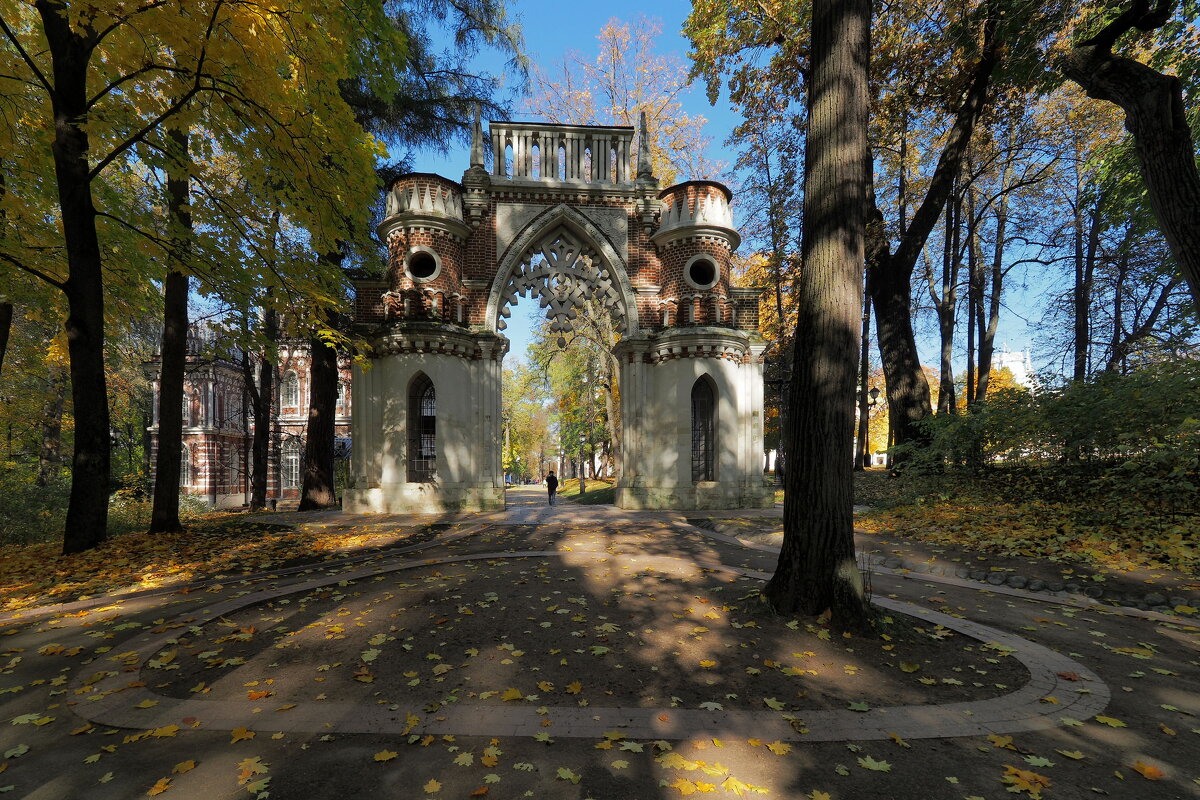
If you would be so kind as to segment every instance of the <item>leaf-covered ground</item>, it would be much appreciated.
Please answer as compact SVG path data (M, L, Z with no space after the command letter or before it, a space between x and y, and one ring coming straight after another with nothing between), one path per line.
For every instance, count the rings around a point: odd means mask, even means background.
M1200 567L1200 515L1158 515L1144 511L1144 503L1138 503L1139 514L1097 516L1086 504L1048 500L1032 489L1026 498L1014 499L1010 486L1003 492L988 492L977 486L952 490L915 478L893 478L880 469L855 475L855 502L871 507L857 518L857 526L870 533L899 535L939 545L952 545L1000 554L1078 563L1098 568L1123 571L1163 568L1194 574Z
M509 703L796 711L959 701L1002 695L1029 680L1027 671L1001 648L988 647L932 625L872 640L832 636L826 627L780 618L756 600L760 581L722 578L693 570L630 570L609 562L585 571L546 560L457 565L303 594L231 616L182 637L158 659L174 668L163 672L165 694L186 698L193 690L218 697L269 697L276 705L317 700L400 703L430 707L460 703L497 705ZM588 534L574 530L560 536L563 547L587 548ZM516 628L496 631L496 617L521 620Z
M126 533L112 538L88 552L64 556L58 543L42 543L5 547L0 562L0 613L82 598L114 590L144 590L182 584L201 578L231 576L271 570L298 563L315 562L344 555L348 550L420 542L432 536L441 526L419 526L401 531L369 523L350 526L305 525L297 527L248 522L240 514L212 513L180 534Z
M127 641L176 617L186 619L210 604L276 583L272 576L213 584L189 593L146 598L0 628L0 791L31 798L297 798L330 797L629 799L780 797L788 800L1042 798L1057 800L1196 797L1200 778L1200 700L1189 678L1199 666L1197 628L993 595L981 590L878 575L874 591L1004 629L1068 653L1099 674L1114 695L1106 711L1093 719L1060 718L1060 726L1042 732L819 743L697 734L672 740L627 737L619 728L587 740L562 736L553 709L647 702L713 702L731 710L781 703L886 701L888 692L916 692L933 702L999 679L1006 658L960 636L946 637L907 672L902 641L824 638L821 627L767 618L738 600L750 587L743 578L730 583L701 566L714 560L764 570L774 556L716 542L688 529L654 522L636 526L556 525L495 527L403 557L379 552L377 560L411 558L417 569L297 592L192 630L181 624L178 637L141 675L154 693L226 698L243 711L243 722L225 727L196 716L126 730L82 722L71 709L89 704L88 675L128 668ZM336 729L282 732L279 721L340 697L405 708L417 703L546 709L544 729L536 735L341 734ZM553 549L557 556L421 566L424 557ZM680 556L695 569L621 569L619 559L639 555ZM339 574L335 560L310 574ZM951 674L965 686L940 681Z

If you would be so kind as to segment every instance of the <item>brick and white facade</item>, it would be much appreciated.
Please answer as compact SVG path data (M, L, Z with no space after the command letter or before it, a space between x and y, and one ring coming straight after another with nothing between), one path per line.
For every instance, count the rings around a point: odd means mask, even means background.
M355 322L373 343L370 369L354 368L353 458L346 510L393 512L502 508L504 503L500 450L500 370L508 344L501 331L518 294L539 297L554 330L567 331L586 297L594 299L612 316L620 337L623 461L616 503L627 508L722 508L768 505L773 499L762 477L762 355L766 345L757 334L758 290L730 286L730 259L740 240L732 222L730 190L715 181L690 181L661 190L644 156L635 169L631 161L633 128L491 122L490 140L494 169L484 169L484 133L477 119L470 166L460 183L424 172L399 177L388 190L387 213L379 229L390 253L385 279L356 281ZM710 410L699 425L692 409L708 407L695 393L700 382ZM431 474L413 468L413 454L436 466Z
M238 354L221 355L222 349L210 328L194 326L189 331L184 390L184 416L180 494L196 497L212 508L233 508L247 504L251 493L252 443L255 424ZM299 500L304 439L307 425L310 365L308 344L298 340L280 344L274 382L272 424L268 458L267 501L286 503ZM334 430L342 450L348 450L351 415L351 375L348 359L339 364L339 391ZM150 469L157 463L159 386L157 360L146 364L153 388L153 423L150 427Z

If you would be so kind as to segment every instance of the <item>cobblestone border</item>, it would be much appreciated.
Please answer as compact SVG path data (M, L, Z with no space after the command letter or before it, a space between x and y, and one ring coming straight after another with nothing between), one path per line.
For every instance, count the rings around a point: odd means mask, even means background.
M874 598L876 604L891 611L925 619L972 638L1005 646L1031 673L1031 681L1014 693L987 700L928 706L907 705L860 712L845 710L813 710L792 715L752 710L653 709L630 707L551 707L545 716L525 707L453 706L429 714L373 704L324 702L269 715L251 713L244 701L166 698L140 685L144 663L176 637L172 631L135 636L119 647L137 652L137 670L121 671L88 684L79 676L73 681L72 690L89 685L94 692L71 709L78 716L94 723L142 730L180 723L190 717L200 720L207 730L227 730L240 726L292 732L526 736L550 731L561 738L600 738L606 730L619 729L629 738L687 738L698 734L803 741L883 740L894 734L904 738L938 738L1049 729L1061 725L1060 716L1085 720L1103 711L1110 699L1110 690L1098 676L1077 661L1013 634L888 598ZM289 594L405 570L473 561L518 558L562 558L568 554L559 550L485 553L371 566L349 572L248 594L193 611L187 624L202 625L218 617ZM653 564L673 561L762 580L768 579L767 573L710 562L666 556L609 556L611 560ZM1060 671L1073 673L1082 680L1071 683L1057 675ZM150 699L157 705L144 710L134 706ZM1060 701L1057 705L1040 702L1051 693ZM411 726L406 719L415 713L420 723ZM549 729L542 724L547 718L554 724Z

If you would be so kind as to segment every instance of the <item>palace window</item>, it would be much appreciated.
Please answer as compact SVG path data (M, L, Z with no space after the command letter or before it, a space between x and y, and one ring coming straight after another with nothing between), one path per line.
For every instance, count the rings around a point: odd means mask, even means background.
M190 448L185 442L181 447L180 484L181 487L188 487L192 485L193 479L192 461Z
M407 481L415 483L431 482L435 479L436 465L436 398L434 386L429 378L423 373L418 373L411 382L408 397L408 450Z
M300 487L300 467L302 458L303 444L301 440L293 437L287 440L283 448L281 459L281 489L296 489Z
M707 376L701 376L693 386L691 394L692 420L692 479L697 482L715 480L715 468L716 395L711 379Z
M299 408L299 396L300 392L298 375L293 371L289 371L284 377L281 387L281 406L286 407Z

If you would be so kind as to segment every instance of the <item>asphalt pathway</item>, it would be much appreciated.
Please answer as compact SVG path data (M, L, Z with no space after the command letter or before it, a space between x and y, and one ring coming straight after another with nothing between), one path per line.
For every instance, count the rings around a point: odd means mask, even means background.
M695 587L704 582L765 580L777 558L771 548L693 528L677 513L642 513L566 503L547 507L541 487L510 489L507 511L454 518L478 523L413 547L349 554L339 561L169 591L102 597L0 619L0 793L32 798L435 797L661 798L685 796L811 798L1200 797L1200 697L1195 688L1198 630L1186 621L1078 605L1015 590L989 590L965 580L874 569L872 579L877 604L942 632L956 646L976 647L1019 662L1029 677L993 698L926 705L784 711L727 700L704 707L579 701L556 688L542 697L484 703L468 697L418 707L367 670L405 640L385 615L402 604L427 604L434 639L454 612L465 613L453 587L476 577L493 581L481 615L511 592L546 592L544 599L578 593L562 613L582 618L586 587L602 575ZM222 663L219 679L180 689L172 679L188 670L188 644L207 636L246 656L209 655ZM270 670L285 661L332 695L315 702L276 697ZM499 648L531 623L511 613L487 618ZM362 525L361 516L273 514L275 522ZM359 628L378 644L374 657L344 644L343 629ZM509 657L511 674L535 681L539 667L532 654ZM335 673L361 683L357 700L334 695ZM296 630L312 632L314 645L288 650L286 637ZM415 519L379 517L371 524L401 528ZM579 683L598 680L599 663L579 670ZM726 675L726 688L753 685L747 676ZM327 605L335 623L318 620L310 608Z

